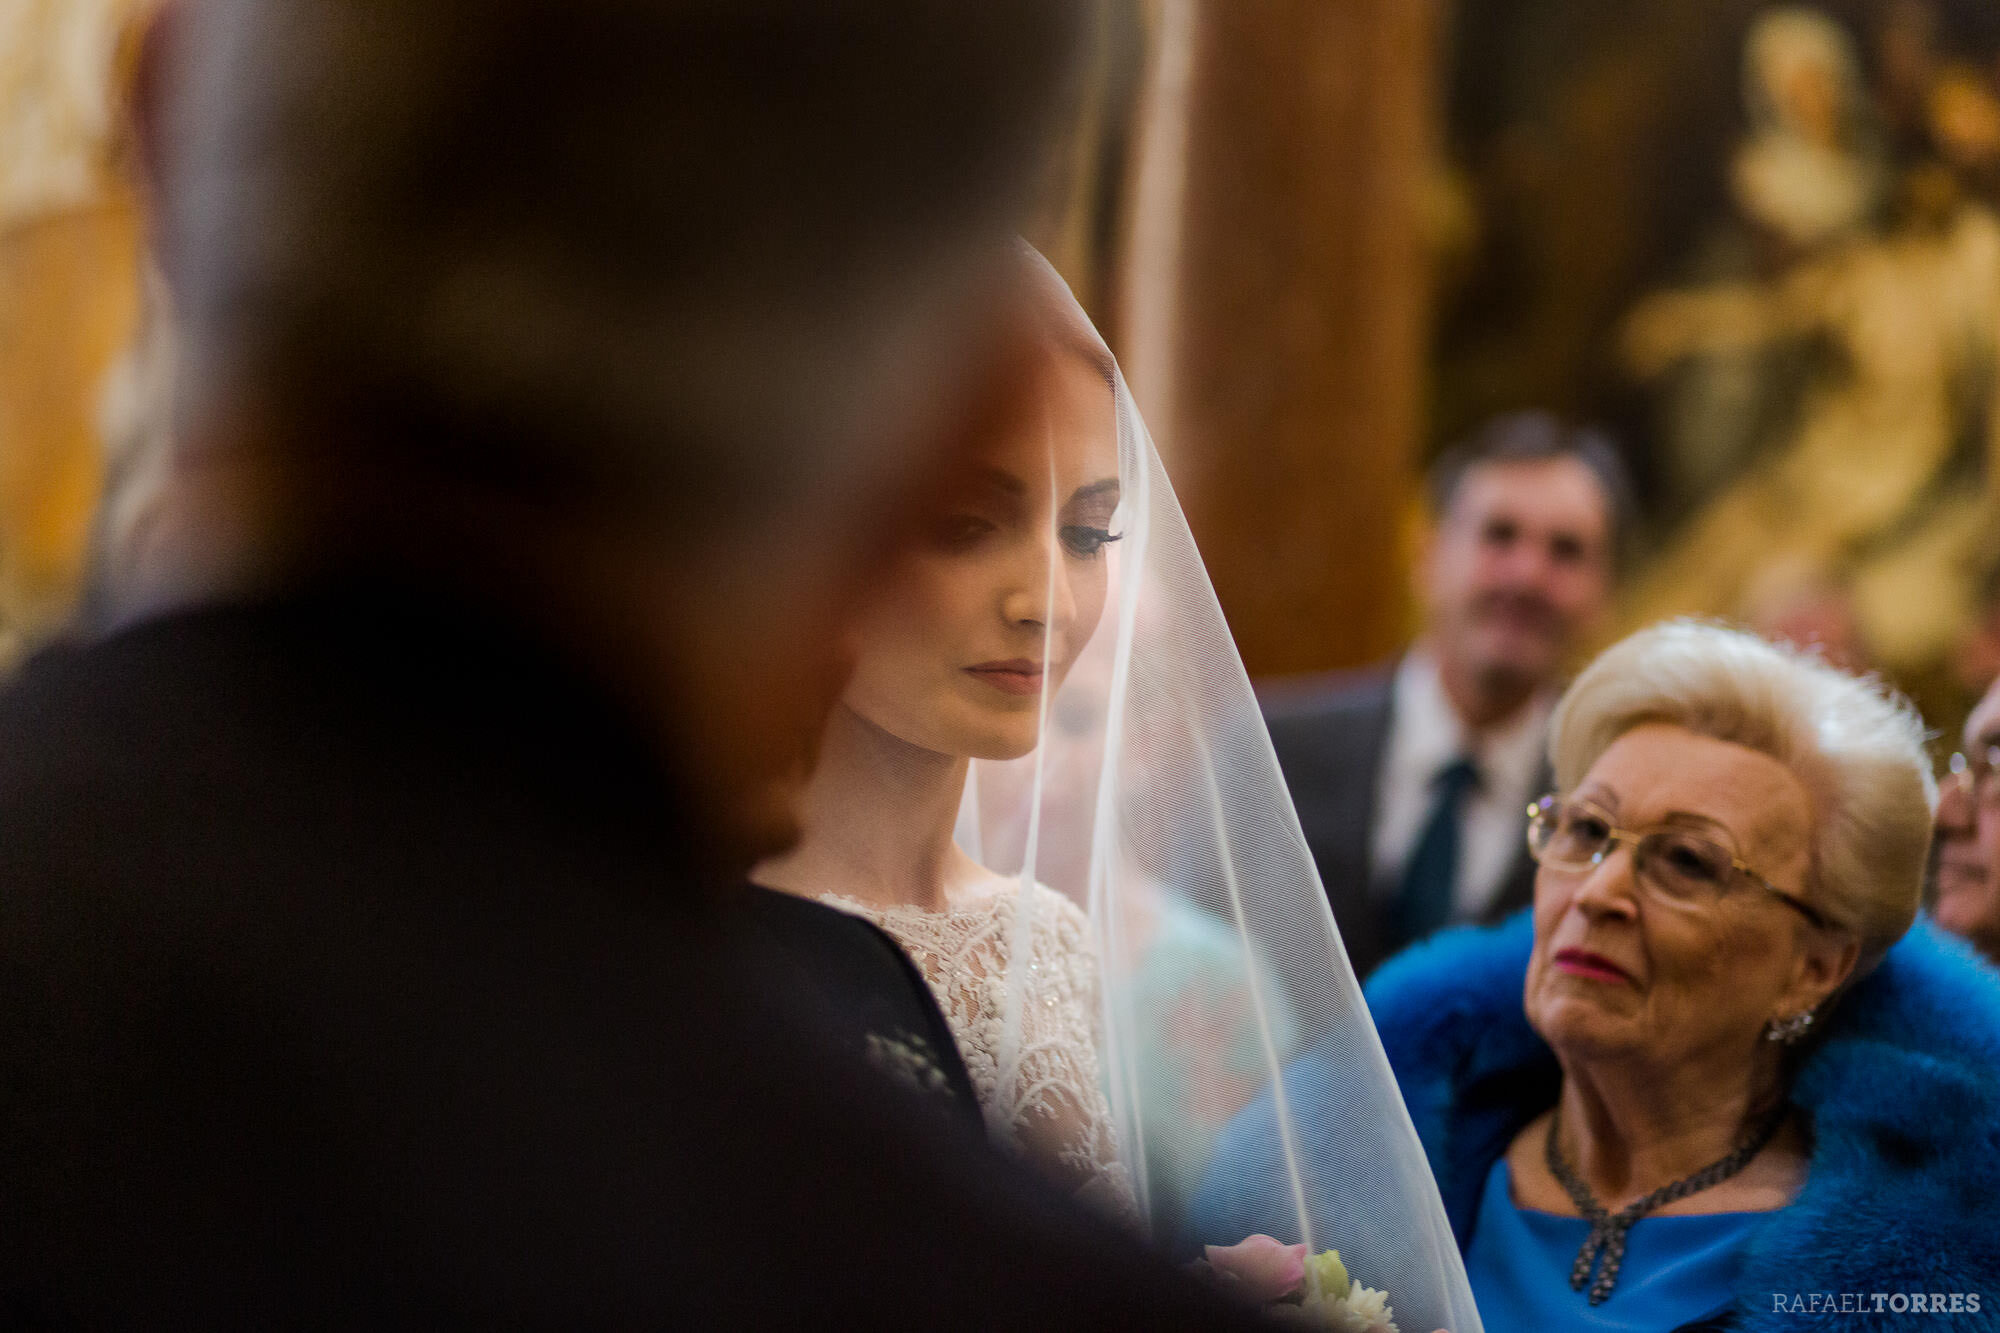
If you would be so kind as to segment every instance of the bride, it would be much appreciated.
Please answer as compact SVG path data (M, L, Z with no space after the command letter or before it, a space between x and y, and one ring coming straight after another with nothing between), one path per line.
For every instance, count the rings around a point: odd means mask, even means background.
M1075 306L1047 289L1054 276L1037 264L1025 266L1037 286L1033 404L988 442L962 492L950 497L852 631L854 674L828 725L802 812L804 836L792 853L758 867L755 878L769 887L810 895L870 918L897 939L922 969L950 1023L993 1135L1084 1200L1119 1216L1135 1208L1099 1079L1099 973L1085 914L1075 902L1045 885L997 873L970 856L954 838L972 760L1016 760L1036 749L1045 698L1058 692L1102 616L1121 490L1111 357ZM1018 1005L1010 1003L1011 957L1024 940L1029 963Z
M1072 1193L1188 1255L1245 1238L1195 1234L1184 1200L1246 1102L1266 1096L1275 1104L1281 1181L1234 1213L1283 1243L1338 1251L1357 1281L1388 1290L1403 1327L1479 1330L1450 1226L1342 947L1243 667L1172 489L1113 359L1054 270L1025 247L1019 271L1033 311L1034 391L1014 418L982 441L962 490L943 499L850 630L853 675L829 723L801 813L801 842L754 873L765 886L826 900L882 925L917 962L945 1011L995 1140ZM1337 1090L1309 1101L1287 1097L1286 1066L1308 1049L1346 1074Z

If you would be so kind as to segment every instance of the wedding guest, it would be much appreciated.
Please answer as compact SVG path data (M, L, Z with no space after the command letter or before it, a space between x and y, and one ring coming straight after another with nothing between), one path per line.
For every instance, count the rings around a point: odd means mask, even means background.
M1522 809L1545 785L1544 738L1563 671L1607 609L1630 483L1612 445L1595 432L1570 428L1544 412L1498 418L1439 458L1427 479L1432 525L1419 565L1424 633L1399 659L1361 672L1269 689L1265 705L1273 742L1355 970L1363 978L1390 953L1452 921L1499 920L1529 900L1533 872L1521 845Z
M160 519L174 561L124 598L107 638L40 657L0 699L0 1198L0 1308L10 1324L100 1326L1231 1326L1231 1312L1083 1218L852 1056L824 1005L842 979L791 975L818 928L743 907L742 872L791 837L791 801L842 671L831 628L906 518L1009 382L1009 313L989 292L1076 55L1077 6L565 0L196 0L170 84L161 256L181 314L175 457ZM899 1047L885 1063L922 1087L942 1072Z
M1869 1310L1873 1324L1928 1329L1934 1300L1959 1314L2000 1268L2000 978L1916 915L1929 837L1932 789L1920 720L1905 702L1817 660L1726 628L1682 622L1642 631L1607 650L1569 688L1551 724L1557 791L1536 805L1529 841L1539 862L1533 911L1501 926L1452 931L1395 959L1370 983L1368 1001L1439 1184L1487 1328L1772 1329L1799 1328L1804 1293L1893 1292L1906 1310ZM1255 1173L1269 1102L1240 1121L1229 1171ZM1309 1100L1341 1076L1328 1060L1308 1058L1288 1074L1287 1097ZM1219 1202L1232 1186L1227 1175L1211 1175Z
M1993 961L2000 964L2000 776L1994 771L2000 767L2000 681L1995 682L1971 713L1962 732L1962 749L1953 756L1940 786L1936 825L1934 916L1940 926L1967 939Z

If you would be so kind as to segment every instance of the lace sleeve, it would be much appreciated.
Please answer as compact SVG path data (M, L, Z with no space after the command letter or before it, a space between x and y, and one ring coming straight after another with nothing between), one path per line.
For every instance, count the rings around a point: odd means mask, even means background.
M1137 1225L1138 1215L1129 1171L1122 1163L1106 1097L1100 1083L1098 969L1085 915L1065 896L1038 885L1029 970L1023 996L1020 1058L1004 1075L1000 1067L1016 895L1010 888L942 912L871 906L831 895L824 901L872 919L898 940L921 969L950 1025L995 1142L1019 1154L1096 1211Z
M1084 914L1064 895L1039 887L1031 975L1024 1005L1021 1057L1012 1085L988 1110L1005 1116L1004 1135L1053 1172L1057 1180L1098 1211L1137 1221L1131 1176L1120 1160L1118 1143L1100 1076L1099 970Z

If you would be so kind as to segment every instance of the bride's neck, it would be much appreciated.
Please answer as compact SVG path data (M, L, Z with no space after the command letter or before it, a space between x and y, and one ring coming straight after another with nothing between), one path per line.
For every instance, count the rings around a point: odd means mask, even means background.
M894 737L842 704L833 710L801 809L803 835L793 850L756 866L752 878L766 886L806 896L833 893L876 906L911 906L934 910L945 906L952 890L971 878L976 868L952 837L968 770L968 759L926 749Z

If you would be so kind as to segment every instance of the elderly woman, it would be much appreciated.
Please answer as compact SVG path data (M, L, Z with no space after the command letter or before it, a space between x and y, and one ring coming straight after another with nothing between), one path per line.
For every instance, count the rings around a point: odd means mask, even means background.
M1569 689L1552 723L1551 754L1559 790L1532 807L1528 838L1539 865L1533 911L1501 927L1450 932L1397 958L1370 983L1369 1003L1435 1173L1488 1331L1855 1327L2000 1327L2000 979L1928 925L1915 929L1934 795L1918 717L1879 687L1737 631L1685 621L1642 631L1603 653ZM1270 1099L1238 1119L1206 1200L1226 1214L1233 1173L1258 1173ZM1334 1060L1309 1057L1286 1072L1288 1098L1329 1095L1341 1076Z

